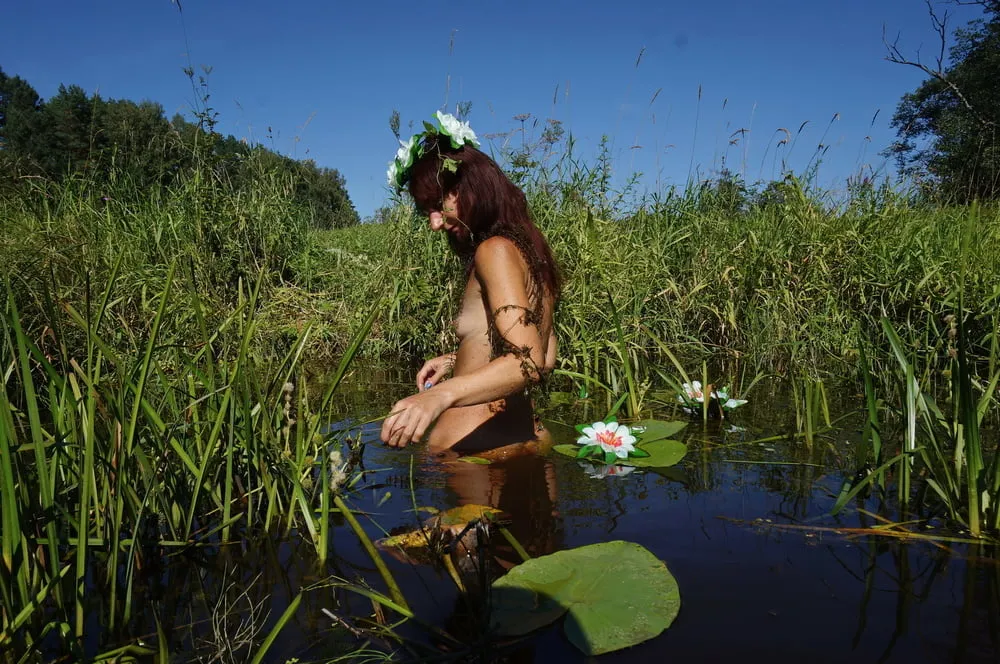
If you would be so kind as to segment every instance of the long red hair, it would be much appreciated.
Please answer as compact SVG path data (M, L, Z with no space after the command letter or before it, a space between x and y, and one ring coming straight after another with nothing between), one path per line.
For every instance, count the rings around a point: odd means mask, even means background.
M419 209L424 212L440 210L445 194L456 193L462 226L456 233L449 233L449 243L470 270L476 247L487 238L498 236L511 240L520 250L528 265L535 284L541 286L554 298L558 298L561 287L561 278L552 252L542 233L532 220L524 193L510 181L492 158L472 146L453 148L447 138L432 133L423 139L424 154L412 166L409 182L409 191Z

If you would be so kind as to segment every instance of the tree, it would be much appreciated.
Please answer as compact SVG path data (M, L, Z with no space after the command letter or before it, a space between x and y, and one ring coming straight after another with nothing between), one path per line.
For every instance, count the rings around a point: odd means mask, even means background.
M18 155L27 154L34 150L41 136L42 121L42 101L38 94L28 82L18 76L10 77L0 69L0 150Z
M983 9L983 17L954 32L954 43L945 64L948 13L940 14L928 3L931 20L940 38L940 49L933 64L905 57L896 42L886 42L889 61L918 68L929 76L916 90L903 96L892 120L898 139L886 151L887 155L895 157L901 172L914 178L937 195L951 200L994 199L1000 197L1000 47L1000 0L956 0L955 4L976 5Z
M198 168L232 191L241 193L259 185L259 177L279 177L288 183L289 200L308 216L313 228L336 228L360 223L347 191L345 180L337 170L319 167L312 160L297 161L274 151L214 132L214 111L209 108L195 114L197 122L189 122L178 114L168 123L161 105L152 101L106 100L97 94L89 95L78 85L60 86L57 94L45 102L25 80L0 71L0 185L6 186L26 175L43 175L54 181L83 174L93 193L103 193L108 185L122 182L137 193L175 185Z
M84 172L93 168L92 158L95 153L95 140L97 136L94 114L95 102L99 99L96 95L92 98L78 85L65 86L60 84L58 93L47 101L43 106L46 145L42 151L36 151L33 155L51 177L58 177L70 172Z
M319 167L311 159L295 163L297 173L294 199L304 205L310 212L312 227L319 229L341 228L358 224L359 217L347 193L345 178L335 169Z
M96 160L101 173L126 175L139 188L168 184L184 160L181 143L171 135L171 127L164 115L162 106L154 102L144 101L138 104L128 100L108 100L95 103L93 124L97 128L92 140L96 151Z

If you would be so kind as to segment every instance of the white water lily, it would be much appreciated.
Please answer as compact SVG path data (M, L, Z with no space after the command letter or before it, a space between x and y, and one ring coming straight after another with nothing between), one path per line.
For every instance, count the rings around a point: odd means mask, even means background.
M619 458L627 458L628 454L635 450L636 437L632 435L629 427L625 425L619 425L616 421L606 422L595 422L591 426L583 428L582 434L576 443L580 445L597 445L605 452L611 452Z
M602 479L611 476L624 476L634 471L636 467L610 464L609 465L597 466L591 463L584 461L579 462L580 467L584 469L588 476L595 479Z
M679 402L686 405L685 410L689 412L694 411L690 406L704 403L705 399L705 395L701 382L697 381L693 381L690 383L683 383L682 388L685 394L679 394L677 398ZM708 395L711 400L717 401L719 406L725 410L731 410L749 402L746 400L735 399L729 398L728 391L724 390L713 391Z
M454 116L437 111L436 116L440 125L442 132L450 137L452 140L453 147L457 148L465 144L470 144L476 147L480 146L478 140L474 132L469 124L458 120Z
M682 388L684 392L684 395L678 395L678 400L682 402L689 401L693 401L702 402L704 399L701 389L701 384L698 380L691 383L683 383Z

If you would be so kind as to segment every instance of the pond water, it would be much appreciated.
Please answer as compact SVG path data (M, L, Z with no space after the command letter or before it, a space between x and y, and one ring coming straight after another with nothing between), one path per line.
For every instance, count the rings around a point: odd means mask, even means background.
M532 556L598 542L625 540L641 544L667 565L681 588L681 610L674 624L657 638L627 650L600 656L606 662L709 661L737 658L744 661L995 662L1000 658L1000 568L996 554L952 542L906 541L841 530L879 526L878 517L850 508L834 518L828 514L845 475L856 468L853 450L860 436L860 420L848 417L808 446L801 438L788 437L795 415L778 385L756 387L750 404L724 422L693 421L678 435L690 448L680 465L662 471L638 470L620 476L592 477L575 460L558 455L526 457L487 466L459 463L442 464L424 456L419 449L390 450L377 443L377 425L364 426L366 479L356 487L349 504L370 517L361 519L373 539L419 522L414 505L444 509L467 503L494 505L510 515L510 530ZM225 568L216 561L211 571L178 571L166 576L158 598L177 602L172 615L183 615L183 599L202 592L206 607L227 603L240 614L256 603L270 613L269 625L299 589L334 575L349 579L364 577L375 588L384 590L369 558L352 534L339 520L327 569L316 570L310 545L268 542L246 546ZM267 661L320 660L345 652L346 633L329 614L371 613L371 603L328 588L309 590L292 622L282 632ZM415 613L425 621L462 637L461 601L445 570L384 556ZM340 427L377 417L410 389L407 380L372 379L368 372L365 386L353 385L340 405L352 415ZM545 630L508 661L565 662L585 661L557 627ZM560 436L559 422L570 424L603 416L604 403L561 406L543 413ZM210 613L189 619L200 624L201 643L188 642L205 652L214 630L234 634L241 622L213 623ZM516 560L503 542L491 545L502 562ZM861 402L848 393L835 408L845 413ZM675 420L683 414L669 408L657 416ZM883 508L883 515L895 521L899 516ZM218 592L227 578L232 592ZM406 633L418 639L423 632L415 629Z

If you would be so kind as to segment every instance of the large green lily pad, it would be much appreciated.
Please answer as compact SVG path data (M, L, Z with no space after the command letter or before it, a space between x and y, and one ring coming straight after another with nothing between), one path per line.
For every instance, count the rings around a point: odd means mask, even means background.
M614 464L638 467L668 467L679 463L686 454L687 446L683 443L673 440L655 440L650 443L638 443L637 447L649 453L649 457L640 458L632 457L615 460ZM571 457L576 458L581 446L573 444L563 444L552 447L555 452Z
M686 454L687 446L679 441L666 439L685 427L688 423L680 421L666 421L647 419L630 424L637 439L636 447L648 453L648 457L632 457L614 460L615 464L635 467L658 468L668 467L677 464ZM581 448L578 444L560 444L551 448L558 453L575 458L577 458Z
M668 467L679 463L687 453L687 445L675 440L656 440L649 443L643 443L638 446L651 456L642 458L634 458L630 457L616 462L622 465L629 465L637 467Z
M687 422L681 421L666 421L647 419L630 424L631 427L645 429L641 432L637 432L636 435L640 443L647 443L658 440L670 438L687 426Z
M615 541L576 548L529 560L513 569L493 584L492 628L501 636L521 636L553 622L566 612L564 631L572 643L586 655L597 655L632 646L653 638L669 627L680 610L680 595L676 581L663 562L642 546L631 542Z

